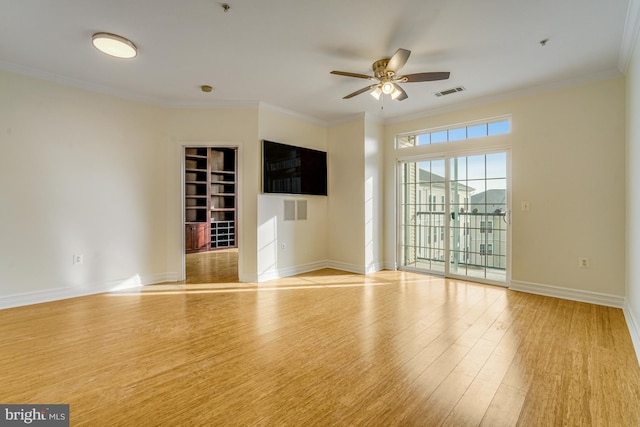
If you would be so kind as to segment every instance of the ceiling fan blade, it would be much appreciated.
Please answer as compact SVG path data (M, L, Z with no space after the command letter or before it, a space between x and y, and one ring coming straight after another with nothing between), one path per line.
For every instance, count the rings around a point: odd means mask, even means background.
M405 75L398 78L398 80L405 82L421 82L428 81L445 80L449 78L451 72L424 72L422 73L418 73Z
M349 99L363 93L368 91L378 86L378 84L374 84L349 94L343 97L343 99Z
M389 60L385 71L387 72L392 71L390 72L396 73L404 66L408 59L411 53L411 51L404 49L399 48Z
M408 98L408 96L404 90L399 85L395 84L395 88L401 93L395 99L399 101L401 101Z
M371 76L355 73L339 71L331 71L330 73L332 74L345 76L359 78L373 80L375 80L375 78Z

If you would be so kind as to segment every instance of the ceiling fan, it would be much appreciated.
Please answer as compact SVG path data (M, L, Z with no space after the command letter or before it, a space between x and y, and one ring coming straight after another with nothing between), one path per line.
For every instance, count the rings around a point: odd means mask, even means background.
M391 58L385 58L375 61L372 65L374 76L370 76L362 74L339 71L331 71L332 74L378 81L378 82L349 94L343 97L343 99L349 99L365 92L372 90L371 95L378 99L383 94L389 94L392 98L401 101L409 97L398 83L405 83L444 80L449 78L450 72L427 72L403 75L397 75L398 71L402 68L409 58L411 51L400 48L394 54Z

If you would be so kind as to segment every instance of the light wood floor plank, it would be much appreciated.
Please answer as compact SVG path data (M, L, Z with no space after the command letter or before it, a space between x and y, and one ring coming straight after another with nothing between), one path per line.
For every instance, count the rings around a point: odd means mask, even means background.
M321 271L259 284L241 284L232 282L167 284L0 311L0 401L7 403L70 403L73 426L249 425L452 426L640 425L640 370L621 310L514 292L501 288L403 272L385 271L365 276L332 270Z
M226 283L238 281L238 250L234 248L232 249L223 249L205 252L193 253L185 255L186 272L186 279L185 283L191 284L212 283Z

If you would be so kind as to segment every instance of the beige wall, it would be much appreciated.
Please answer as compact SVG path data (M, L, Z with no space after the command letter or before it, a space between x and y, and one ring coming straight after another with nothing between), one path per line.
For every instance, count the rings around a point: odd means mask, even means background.
M359 271L364 272L365 260L364 244L365 240L364 212L365 188L364 182L365 170L365 158L363 154L363 146L365 139L365 126L364 117L350 122L331 127L328 134L329 182L328 229L329 240L328 245L328 258L334 266L350 271Z
M232 109L168 109L125 100L0 71L0 280L1 296L25 303L105 290L118 285L174 280L181 274L181 147L186 144L239 146L241 280L254 281L262 274L287 274L321 265L323 261L351 271L372 271L382 264L392 268L395 258L395 159L393 136L397 133L510 114L513 121L513 133L477 142L477 148L508 146L512 151L513 225L513 280L625 296L625 195L628 200L627 217L636 213L638 179L629 166L629 190L625 190L625 79L616 79L468 109L384 127L364 117L328 128L260 106ZM310 197L310 221L285 224L276 222L276 241L289 248L271 258L261 252L268 241L260 227L281 214L284 197L260 194L260 138L329 151L329 197ZM639 250L631 237L626 244L629 256L627 292L633 312L640 313L640 293L633 260ZM632 118L638 103L638 57L636 53L629 77L629 113ZM637 126L630 118L627 151L631 163L637 156ZM588 256L593 267L579 270L577 257ZM83 253L84 265L72 265L72 254ZM526 199L532 208L526 213L517 208ZM636 231L630 220L627 225L632 237Z
M182 147L186 145L237 146L239 155L239 273L242 281L257 281L262 254L258 250L258 218L270 214L276 205L260 199L260 136L293 143L293 139L313 148L326 149L326 128L269 111L261 113L258 107L218 109L168 109L94 93L3 71L0 75L0 193L2 197L0 225L0 305L18 305L104 291L120 286L180 279L182 272ZM281 229L281 239L291 243L289 259L280 260L284 268L326 259L326 246L317 242L326 239L326 197L310 198L310 221L297 224L295 230ZM84 254L83 265L72 265L73 254Z
M600 82L487 105L388 126L386 132L387 161L385 171L389 177L393 172L398 154L392 149L395 134L505 115L512 116L512 131L510 135L452 143L461 149L485 149L498 146L510 147L512 156L512 279L523 283L553 286L620 296L624 295L624 258L625 153L624 148L625 85L623 77ZM395 211L393 205L388 203L386 213L386 242L395 242ZM578 257L589 257L592 268L582 270L578 266ZM386 189L387 198L393 200L396 185L388 179ZM387 243L386 260L394 259L395 249ZM530 211L524 212L519 209L521 201L530 201ZM407 155L420 153L417 149L404 151Z
M166 154L168 161L166 171L167 181L167 208L168 214L166 230L169 236L168 257L168 269L182 274L183 228L182 216L181 163L183 158L182 147L188 145L223 146L238 147L238 175L239 183L238 206L238 245L239 249L238 270L240 279L247 282L257 280L257 215L257 201L260 179L260 148L258 136L258 108L238 108L236 109L172 109L168 111L168 122L159 126L169 127L167 131L170 136L170 146Z
M0 73L0 297L15 297L26 303L96 292L126 283L152 282L173 277L167 267L168 236L165 232L168 218L166 186L169 178L166 173L168 137L163 125L167 120L167 110L5 72ZM73 254L83 254L83 265L72 265Z

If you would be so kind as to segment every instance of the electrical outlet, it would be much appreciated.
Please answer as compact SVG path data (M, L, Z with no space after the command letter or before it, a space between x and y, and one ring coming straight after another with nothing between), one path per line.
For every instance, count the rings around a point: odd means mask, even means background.
M583 257L579 257L578 259L578 263L580 268L590 268L590 263L589 258Z
M73 257L73 264L83 264L83 255L81 254L74 254Z

